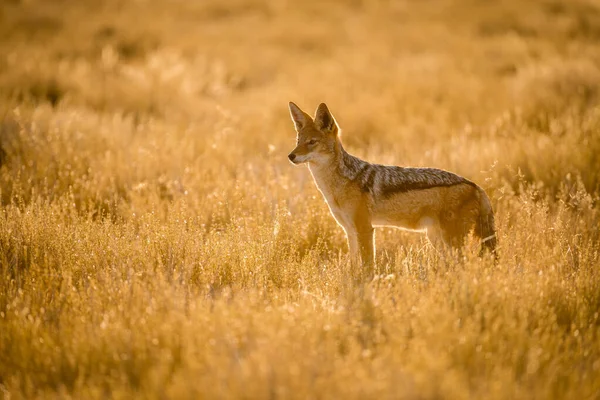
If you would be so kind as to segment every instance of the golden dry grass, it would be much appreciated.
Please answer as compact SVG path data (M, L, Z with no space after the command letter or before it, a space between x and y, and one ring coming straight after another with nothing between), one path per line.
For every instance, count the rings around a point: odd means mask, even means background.
M600 398L600 210L600 7L595 1L358 1L233 0L229 1L12 1L0 3L0 391L4 398L214 398L591 399ZM294 168L285 159L296 139L286 107L289 99L308 109L325 100L341 125L347 150L372 162L439 167L455 171L481 184L493 199L499 231L500 260L497 265L468 251L464 259L437 256L420 235L384 229L377 232L379 280L358 287L351 282L344 233L335 223L305 168Z

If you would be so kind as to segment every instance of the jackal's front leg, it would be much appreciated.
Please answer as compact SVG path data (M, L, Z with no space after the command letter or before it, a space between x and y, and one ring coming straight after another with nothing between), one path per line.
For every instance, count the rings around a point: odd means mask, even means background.
M374 258L375 254L374 239L374 229L371 227L364 227L358 231L358 229L346 230L347 234L352 265L353 269L357 269L357 274L368 279L374 276Z

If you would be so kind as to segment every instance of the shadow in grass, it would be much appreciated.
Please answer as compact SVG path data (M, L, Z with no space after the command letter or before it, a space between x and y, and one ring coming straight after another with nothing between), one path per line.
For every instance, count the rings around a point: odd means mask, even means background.
M16 38L21 38L29 40L38 40L50 37L62 31L64 26L63 22L59 19L53 17L41 15L23 15L23 16L12 18L9 17L4 29L5 39Z
M46 78L42 77L37 77L21 76L9 81L5 81L4 84L0 83L0 90L7 94L8 99L13 99L20 103L27 103L40 104L49 103L52 107L56 107L64 97L69 89L62 83L53 77Z
M116 27L112 25L104 25L97 29L94 36L94 40L100 53L105 46L112 46L115 50L121 60L128 61L140 60L160 47L160 40L154 34L146 32L135 35L124 33Z

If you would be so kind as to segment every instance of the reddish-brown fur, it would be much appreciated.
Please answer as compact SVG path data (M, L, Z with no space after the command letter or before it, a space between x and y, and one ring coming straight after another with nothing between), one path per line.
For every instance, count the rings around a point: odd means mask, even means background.
M489 199L483 189L467 179L446 171L430 168L406 168L371 164L350 155L344 150L338 135L339 128L325 104L320 104L313 119L291 102L290 111L298 134L296 147L288 156L294 164L307 163L315 182L325 199L333 216L346 232L353 261L360 262L372 270L375 252L374 237L374 226L393 226L408 230L424 231L431 242L438 248L443 246L462 247L465 238L474 227L474 234L482 240L482 250L487 249L495 252L496 242L493 213Z

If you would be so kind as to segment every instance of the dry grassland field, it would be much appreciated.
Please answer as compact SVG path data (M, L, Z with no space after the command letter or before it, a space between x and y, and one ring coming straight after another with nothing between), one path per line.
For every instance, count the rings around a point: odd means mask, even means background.
M0 398L12 399L600 399L600 2L589 0L372 0L321 1L313 0L147 0L131 1L1 0L0 17ZM306 167L291 165L287 158L297 138L288 110L288 100L311 112L325 101L340 124L345 149L363 159L383 164L435 167L453 171L481 185L489 195L497 217L499 261L477 256L478 243L471 237L461 255L437 253L423 235L384 227L377 230L376 280L360 283L352 277L345 234L332 218Z

